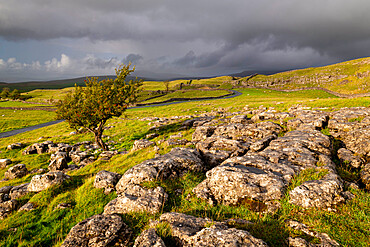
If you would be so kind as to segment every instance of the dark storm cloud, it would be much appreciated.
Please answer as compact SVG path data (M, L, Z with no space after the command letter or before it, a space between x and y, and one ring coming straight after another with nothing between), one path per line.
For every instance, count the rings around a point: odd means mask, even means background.
M131 63L134 65L140 63L141 60L143 60L143 57L141 55L137 54L130 54L126 56L127 57L122 60L122 63L126 64Z
M65 38L76 39L87 38L92 41L124 41L130 43L141 55L134 55L128 60L145 63L145 58L154 59L154 55L150 58L149 54L167 57L166 64L172 56L172 67L201 68L215 68L227 67L238 69L246 66L259 67L274 66L278 68L297 65L301 66L332 62L362 56L370 56L370 16L367 12L370 8L370 1L366 0L318 0L308 1L286 0L231 0L227 1L215 0L194 0L182 1L166 0L146 1L112 0L108 1L94 0L27 0L0 0L0 35L3 39L19 41L31 39L42 40ZM92 66L111 66L107 61L102 62L95 59L91 61ZM280 58L281 62L271 60Z

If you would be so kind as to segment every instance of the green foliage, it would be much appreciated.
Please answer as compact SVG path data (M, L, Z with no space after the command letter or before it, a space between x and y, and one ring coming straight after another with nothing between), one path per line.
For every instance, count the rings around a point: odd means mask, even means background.
M21 94L20 94L19 90L15 89L13 91L9 93L9 98L13 99L14 100L19 98Z
M1 97L1 98L5 99L9 97L10 91L11 90L7 87L4 87L0 95Z
M65 98L57 103L57 115L59 119L64 119L69 123L71 128L77 129L83 127L87 129L95 135L95 140L98 145L106 151L107 147L101 138L103 132L103 128L107 120L113 117L120 117L130 104L136 100L136 93L138 88L141 84L141 81L135 80L125 81L126 77L136 69L130 69L130 64L126 66L122 64L116 71L117 79L109 79L98 81L98 78L88 78L85 87L76 86L74 91L66 95Z
M327 169L317 168L310 168L304 170L298 175L293 178L287 190L289 191L293 189L298 186L307 181L314 180L318 180L324 177L328 172L328 170Z

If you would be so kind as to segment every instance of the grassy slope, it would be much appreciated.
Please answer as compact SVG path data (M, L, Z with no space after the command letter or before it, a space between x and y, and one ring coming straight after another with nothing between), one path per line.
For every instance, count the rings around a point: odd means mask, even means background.
M97 161L77 171L71 172L72 180L60 186L50 188L40 193L27 195L21 202L23 204L29 199L39 205L36 210L29 212L16 212L6 219L0 222L0 246L59 246L72 226L84 219L95 214L102 213L104 205L116 196L114 193L107 196L100 190L93 188L94 175L99 171L105 169L123 174L129 168L147 159L154 157L155 153L153 147L142 150L124 155L115 156L111 161ZM158 181L166 189L172 199L166 203L164 211L175 211L218 220L235 217L253 221L255 225L238 227L250 231L254 236L264 239L271 246L284 246L286 237L300 233L292 232L283 224L285 219L296 219L310 226L327 233L343 245L352 246L365 246L370 244L367 229L370 229L370 198L368 194L360 190L353 190L357 197L352 201L345 205L340 206L337 213L323 211L314 209L307 210L287 204L287 197L282 200L282 208L275 215L262 215L249 210L247 205L236 207L218 205L211 206L193 197L189 200L186 199L192 188L204 179L204 174L189 174L183 178L175 181ZM246 105L257 107L262 104L266 106L274 106L279 109L283 110L294 104L299 103L310 106L327 106L331 107L346 106L370 106L367 98L350 99L340 99L321 91L311 90L303 92L286 93L269 90L251 89L245 89L242 96L236 98L201 102L191 102L175 105L128 110L125 115L127 119L118 118L112 119L109 123L115 127L104 132L119 144L115 145L118 150L130 149L135 139L143 138L146 134L151 133L147 122L134 120L138 117L157 116L189 115L213 110L220 107L227 108L231 111L238 111ZM21 142L29 145L36 142L40 142L39 137L56 142L74 143L85 140L93 140L92 135L69 135L70 130L65 122L56 125L47 127L0 140L0 158L11 158L14 163L25 163L30 170L37 168L47 168L49 155L33 155L23 156L19 150L8 151L4 148L10 143ZM136 214L123 215L124 221L132 227L136 236L148 226L150 218L155 219L160 215ZM154 140L164 139L177 132L178 125L175 124L161 130L160 135ZM0 183L0 187L8 185L16 185L30 181L32 174L22 178ZM293 181L297 184L303 181L316 178L317 174L313 172L309 174L302 174ZM73 205L73 209L54 210L55 206L63 202L67 202ZM193 130L182 131L185 138L190 140ZM167 152L172 148L161 144L161 155ZM176 195L175 190L180 188L184 190L183 195ZM1 179L6 169L0 169ZM17 228L17 232L11 232L10 228Z
M33 102L50 103L50 100L59 100L63 98L67 93L71 92L74 88L75 87L66 87L68 88L58 89L36 89L32 91L24 93L22 94L24 95L33 97L27 100Z
M0 109L0 132L4 132L13 130L27 127L55 120L55 114L54 112L39 110L26 110L26 108L22 110L16 110Z
M363 93L370 93L370 58L362 58L341 63L331 65L323 67L311 68L289 71L268 76L260 75L254 77L248 81L248 85L262 85L266 82L274 81L276 85L272 85L273 88L290 89L305 87L322 87L337 92L346 94ZM306 79L300 83L300 79ZM245 77L242 81L246 81Z
M142 102L143 103L148 103L161 102L172 99L179 98L197 98L216 97L220 97L231 93L225 90L212 90L208 91L196 90L179 90L174 92L173 92L157 98L152 99Z

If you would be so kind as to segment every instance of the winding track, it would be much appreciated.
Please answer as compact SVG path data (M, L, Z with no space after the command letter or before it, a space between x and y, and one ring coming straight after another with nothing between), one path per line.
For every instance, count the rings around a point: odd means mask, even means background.
M65 121L63 120L55 120L57 121L53 121L31 126L24 128L0 133L0 138L4 138L13 136L22 133L37 129L48 126L56 124ZM169 102L157 104L138 106L134 107L130 107L127 109L135 109L151 107L164 106L169 105L182 103L192 101L217 100L215 99L227 99L236 97L242 95L242 93L235 90L229 90L233 92L233 94L225 97L210 99L201 99L191 100L181 101Z

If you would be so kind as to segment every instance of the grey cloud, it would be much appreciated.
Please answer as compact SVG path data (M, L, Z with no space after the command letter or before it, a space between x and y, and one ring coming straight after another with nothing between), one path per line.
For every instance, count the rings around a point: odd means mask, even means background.
M119 63L118 59L114 57L107 60L99 58L93 56L89 56L83 59L83 64L87 66L87 69L103 69L116 67Z
M217 72L228 69L234 70L252 67L270 66L276 69L285 69L290 66L301 66L319 64L370 55L370 30L367 25L370 21L370 1L366 0L317 0L307 1L285 0L231 0L227 1L215 0L192 0L184 1L162 0L143 0L139 1L123 0L102 1L98 0L27 0L0 0L0 38L22 42L22 40L46 40L64 38L80 40L86 38L92 41L123 41L128 44L124 54L131 53L122 62L132 61L143 66L183 72L186 68L190 72L206 71ZM108 61L93 57L85 61L89 67L108 68L119 62L116 58ZM165 61L157 60L157 56L165 56Z
M137 54L130 54L126 56L127 57L122 60L122 63L126 64L131 63L134 65L138 64L139 63L143 60L143 57L141 55Z

